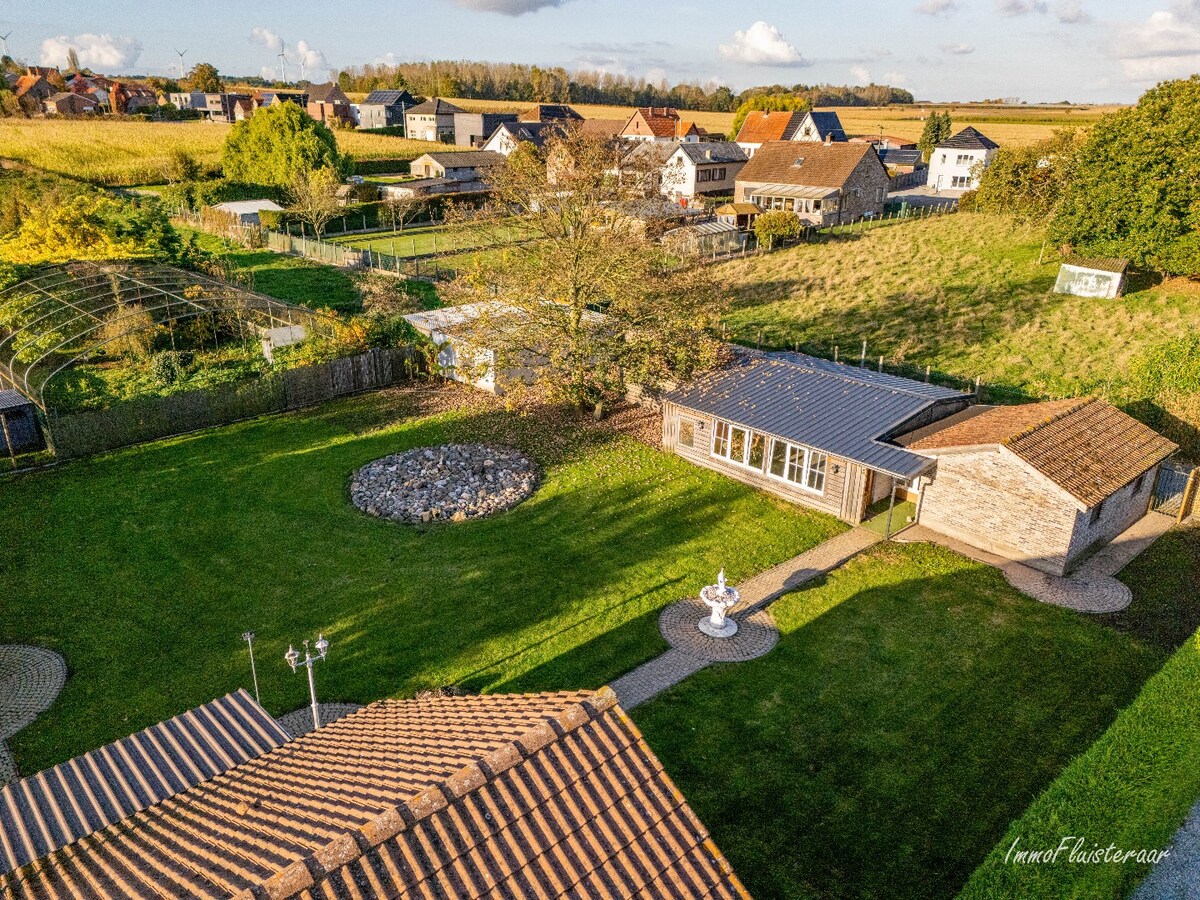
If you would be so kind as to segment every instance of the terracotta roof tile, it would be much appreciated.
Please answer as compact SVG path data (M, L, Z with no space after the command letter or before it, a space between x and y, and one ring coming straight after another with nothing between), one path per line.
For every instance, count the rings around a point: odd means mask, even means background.
M1174 453L1179 447L1141 423L1107 403L1090 397L1013 406L977 409L944 421L941 428L923 429L918 439L906 445L917 452L994 445L1003 446L1088 507L1093 507Z
M377 703L114 824L0 880L3 897L194 897L281 898L535 897L746 896L743 888L608 689L595 693L435 698Z
M753 109L748 114L737 134L736 141L740 143L765 143L771 141L791 140L805 116L804 112L790 111L781 111L767 112Z

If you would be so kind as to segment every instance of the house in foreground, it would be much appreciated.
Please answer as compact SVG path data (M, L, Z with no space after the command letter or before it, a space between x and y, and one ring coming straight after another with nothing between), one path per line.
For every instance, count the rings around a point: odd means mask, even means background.
M893 443L891 438L965 410L971 399L959 391L835 363L800 354L745 354L731 365L663 395L663 444L665 450L791 501L829 513L853 525L862 521L871 502L890 496L894 487L909 485L936 467L934 460Z
M581 897L616 900L632 897L747 897L746 889L608 688L595 692L436 697L381 701L274 748L240 750L239 757L253 755L197 783L185 773L179 775L167 764L127 770L118 755L80 783L65 777L54 791L43 791L36 776L17 785L37 793L38 810L17 806L18 821L2 820L5 838L28 836L34 861L0 876L0 892L13 899L65 900L82 897L160 900L164 897L396 900L421 897ZM65 834L61 829L110 796L140 798L131 807ZM205 748L214 753L243 739L234 721ZM142 805L145 781L157 797L152 806Z
M746 153L737 143L723 141L707 142L679 142L668 145L669 152L661 171L661 192L672 200L685 203L701 195L732 195L735 189L736 179L748 160Z
M737 175L735 201L754 203L761 211L780 210L795 212L805 223L818 227L843 223L882 213L889 185L889 176L871 144L840 142L815 143L796 141L779 141L763 144Z
M1159 467L1177 448L1175 444L1103 401L1085 398L1001 407L975 406L899 439L908 449L937 461L936 474L922 486L917 516L922 524L981 549L1061 576L1089 553L1111 541L1148 512Z
M982 171L989 165L1000 146L972 127L968 126L935 148L930 157L927 184L937 191L950 190L958 192L977 189Z
M504 122L497 127L481 148L485 151L497 153L507 157L521 144L529 144L540 150L552 136L565 135L567 126L555 122Z
M48 115L75 115L94 114L99 111L99 104L88 95L69 92L59 92L52 95L43 102L44 112Z

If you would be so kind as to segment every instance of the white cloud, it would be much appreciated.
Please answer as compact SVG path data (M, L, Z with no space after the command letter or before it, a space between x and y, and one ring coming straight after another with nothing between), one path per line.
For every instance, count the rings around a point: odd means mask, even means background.
M945 53L953 55L968 55L974 53L976 48L972 44L964 42L949 44L944 44L940 47Z
M906 84L908 80L907 76L903 73L893 71L884 73L883 78L883 83L890 86L897 87L902 87Z
M329 69L329 64L323 52L311 46L305 40L299 40L296 46L296 58L292 61L297 65L302 65L306 77L321 76Z
M855 65L850 68L850 72L857 82L863 84L869 84L871 81L870 71L865 66L859 65Z
M646 72L645 79L648 83L656 85L668 82L668 76L666 71L660 67L654 67Z
M64 35L45 39L41 45L40 64L46 66L67 66L69 50L75 49L81 65L100 71L115 71L131 67L139 57L143 48L141 43L133 38L108 34L83 33L71 37Z
M546 7L559 7L567 0L455 0L459 5L477 11L492 12L510 16L518 16L536 11Z
M266 27L259 26L252 29L251 38L254 42L261 44L272 51L277 53L284 48L284 43L279 34Z
M277 68L273 68L269 66L262 66L260 70L260 76L267 81L275 81L279 76L279 71Z
M995 7L998 14L1008 17L1022 16L1032 13L1046 13L1048 8L1044 0L995 0Z
M1091 17L1086 11L1079 0L1060 0L1054 7L1055 15L1062 24L1083 24L1091 21Z
M914 7L914 11L920 14L935 16L938 15L948 15L959 8L960 4L955 0L922 0Z
M801 55L798 49L787 41L783 35L775 26L761 20L754 22L746 31L739 30L734 33L731 43L720 45L719 52L722 57L728 60L754 65L799 67L810 65Z
M1156 11L1142 22L1129 25L1119 30L1113 46L1113 54L1120 62L1125 75L1131 80L1148 82L1185 76L1200 70L1200 2L1196 0L1185 0L1177 3L1169 10Z

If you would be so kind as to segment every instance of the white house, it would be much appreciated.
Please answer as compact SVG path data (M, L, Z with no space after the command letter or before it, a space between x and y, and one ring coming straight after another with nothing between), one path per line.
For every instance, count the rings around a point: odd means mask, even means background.
M499 125L481 149L485 152L492 152L507 157L522 143L528 143L539 149L543 147L548 139L553 136L561 136L566 134L566 128L558 122L508 122Z
M749 159L745 150L734 142L720 141L716 142L682 142L675 144L662 168L661 192L676 202L689 200L699 195L733 195L736 178Z
M260 225L259 212L264 211L283 211L283 207L273 201L265 199L257 200L233 201L216 204L212 208L229 214L236 218L238 225Z
M811 142L846 142L847 136L835 111L809 111L804 116L791 139L796 141Z
M974 128L969 126L936 147L930 157L927 185L938 191L947 190L959 192L978 188L980 174L991 162L999 146Z

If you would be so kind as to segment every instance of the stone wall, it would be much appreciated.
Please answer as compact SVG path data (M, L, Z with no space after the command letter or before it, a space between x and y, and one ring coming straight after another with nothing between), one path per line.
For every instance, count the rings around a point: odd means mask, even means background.
M1141 478L1130 483L1104 501L1096 523L1091 523L1091 510L1078 512L1069 552L1069 564L1111 540L1131 526L1148 512L1158 468L1157 466Z
M1054 574L1063 574L1068 565L1078 506L1071 498L1038 473L1004 449L939 454L936 473L924 490L918 520L926 526L976 547Z

